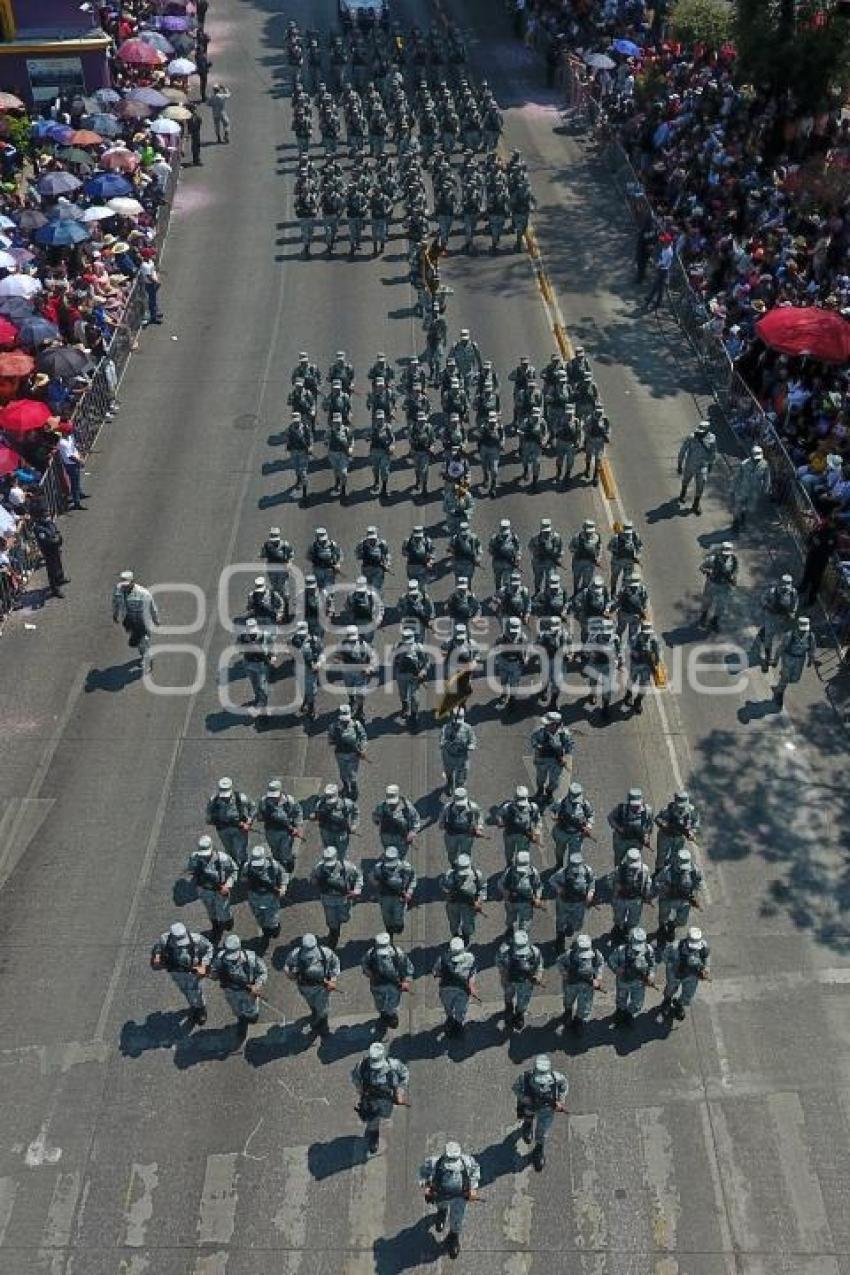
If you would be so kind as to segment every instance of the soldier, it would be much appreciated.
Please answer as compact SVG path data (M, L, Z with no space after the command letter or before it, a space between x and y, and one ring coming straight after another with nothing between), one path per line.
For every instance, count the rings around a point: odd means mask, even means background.
M611 538L607 546L611 561L610 592L615 595L621 577L627 574L630 567L639 566L643 547L642 539L634 529L633 522L626 520Z
M592 370L584 348L580 346L575 346L573 355L567 366L567 373L571 386L576 387L584 377L591 376Z
M401 795L398 785L391 784L386 787L384 800L375 807L372 817L374 823L378 829L382 847L395 846L411 846L421 827L421 819L415 806L410 799Z
M535 909L545 909L542 901L543 883L539 872L531 863L531 858L528 850L517 850L497 883L504 903L506 924L505 939L509 941L514 930L518 928L530 933Z
M646 619L649 606L648 590L642 580L637 566L633 565L626 568L624 575L624 582L613 602L617 612L617 632L621 642L625 637L630 643L640 631L641 622Z
M612 950L607 961L616 978L616 1002L615 1021L622 1025L631 1026L644 1005L646 988L655 986L655 953L647 941L646 931L636 926L629 935L628 940Z
M584 795L583 785L575 781L570 783L568 791L555 808L552 833L555 850L555 860L558 868L562 867L567 856L574 853L581 853L584 839L592 836L592 830L595 814L594 807Z
M494 595L498 594L509 581L511 575L519 566L522 554L519 538L513 530L509 519L500 519L499 530L490 538L488 547L492 563Z
M473 619L477 617L481 610L481 602L470 590L470 583L465 577L459 577L455 588L446 600L445 606L446 612L455 625L462 625L467 628Z
M548 428L541 407L534 407L528 416L523 419L519 427L519 458L522 465L522 480L531 479L531 489L535 490L539 485L541 460L544 448L548 440Z
M531 539L529 543L533 572L533 585L535 593L539 592L544 582L552 572L557 572L563 561L563 544L561 535L553 530L551 519L542 517L539 531Z
M208 974L213 955L213 945L200 933L188 931L184 923L176 922L154 944L151 952L150 963L152 969L167 971L189 1005L191 1023L202 1026L207 1021L207 1012L201 980Z
M217 793L212 796L207 804L206 817L207 824L215 827L224 848L236 862L240 868L244 862L247 852L248 835L255 815L255 806L244 793L234 789L233 782L228 776L219 780Z
M348 427L351 423L351 392L344 385L343 379L339 376L334 376L330 383L330 390L323 400L323 407L326 412L329 427L334 417L338 415Z
M271 940L279 936L281 927L280 920L281 905L289 882L289 875L278 861L272 857L264 845L253 846L240 872L240 883L246 887L249 905L256 921L261 930L262 936L256 950L264 954Z
M363 878L360 869L351 861L340 856L336 846L324 846L321 859L311 873L311 883L318 889L328 929L326 940L328 946L335 950L338 944L342 925L350 921L352 912L352 904L360 899L363 887Z
M530 211L535 205L535 201L527 182L513 190L510 202L513 232L515 236L514 250L518 252L522 247L523 236L527 233Z
M683 847L672 856L665 867L656 874L653 885L654 894L659 898L659 922L657 944L659 948L675 939L676 928L688 926L691 907L701 908L700 893L703 883L703 874L694 862L690 850Z
M503 844L506 864L511 864L519 851L529 852L532 845L540 846L542 821L539 806L530 800L527 786L518 785L512 798L506 800L498 806L495 816L495 822L503 831Z
M569 634L559 616L541 618L538 633L538 645L545 654L545 658L541 657L541 672L546 675L538 699L552 711L556 709L564 675L564 664L569 655L571 646Z
M665 953L666 979L661 1009L682 1021L685 1017L685 1008L694 1001L700 981L710 981L710 948L703 938L702 931L696 927L690 927L686 936L677 943L669 945Z
M370 444L369 457L373 479L371 490L374 494L380 492L381 497L386 497L388 493L388 485L395 442L395 436L391 425L382 410L378 410L375 415L370 434Z
M379 536L377 526L367 527L365 538L356 545L355 555L361 564L361 568L369 586L382 596L385 576L391 567L392 559L388 543L384 538Z
M406 560L406 566L408 581L414 581L421 586L427 584L430 580L434 564L434 544L432 539L426 535L423 526L417 525L412 528L411 535L402 543L402 554Z
M429 1158L420 1168L419 1181L425 1192L425 1201L436 1205L435 1229L441 1233L448 1219L449 1229L446 1240L446 1252L454 1260L460 1252L460 1238L468 1201L479 1199L477 1189L480 1178L480 1168L473 1156L463 1153L459 1144L447 1141L443 1155Z
M272 855L290 877L294 873L296 862L295 842L303 840L303 813L300 805L290 793L284 793L280 779L270 779L266 793L258 802L256 816L257 821L263 825L265 841Z
M795 684L800 681L805 667L813 667L816 645L809 618L805 616L800 616L795 627L789 631L783 640L780 649L780 672L773 694L774 701L781 709L783 705L785 692L789 684Z
M128 636L129 647L138 651L139 663L143 670L152 668L152 661L149 654L152 629L160 623L159 612L151 592L136 581L133 571L122 571L112 594L112 622L121 624Z
M314 934L306 933L287 955L284 965L284 972L291 981L295 982L301 995L309 1007L311 1026L322 1039L328 1036L330 1031L328 1020L330 995L336 990L340 971L340 963L334 951L320 944Z
M260 993L268 978L268 969L262 958L254 951L244 948L238 935L231 933L226 936L223 946L216 951L211 963L210 974L219 981L228 1003L236 1018L238 1039L245 1041L249 1025L258 1021Z
M425 649L416 639L416 634L412 628L403 628L400 639L393 652L393 674L397 682L401 704L401 717L409 721L411 728L416 729L420 708L420 691L423 684L428 678L431 666L431 660Z
M319 590L326 599L327 591L333 587L341 570L343 556L338 544L329 537L327 530L323 526L315 529L314 538L307 551L307 559L313 570Z
M444 1031L447 1036L460 1035L464 1029L470 996L478 1000L475 982L476 964L474 955L466 947L463 938L456 936L450 940L447 950L438 957L431 974L438 980L439 997L446 1015Z
M347 496L347 481L354 450L354 436L352 428L345 422L341 413L335 412L331 416L329 424L328 446L328 461L334 476L332 494L339 494L342 500Z
M595 991L602 989L601 974L605 964L602 955L594 948L589 934L581 933L573 941L568 950L559 957L558 966L562 981L565 1026L571 1026L580 1034L591 1017Z
M482 469L482 494L488 494L492 498L497 495L498 476L505 439L505 432L496 410L490 410L478 428L478 448Z
M471 943L475 933L477 916L483 912L483 903L486 899L487 887L483 873L473 864L469 855L464 853L456 856L454 864L439 877L439 886L446 898L446 913L452 937L460 937L466 945Z
M309 622L305 620L297 622L290 644L295 656L295 676L302 698L298 711L309 720L316 720L315 700L319 681L319 669L323 661L324 647L321 637L316 633L311 633ZM316 600L314 623L318 623L318 592L315 580L313 579L312 594ZM306 577L305 586L311 578ZM304 601L306 604L307 598L306 592Z
M600 467L605 455L606 448L610 441L611 433L611 424L604 412L600 403L594 409L585 427L584 441L586 461L585 470L585 478L589 478L593 486L598 486Z
M505 1026L507 1030L521 1030L525 1022L525 1016L535 987L543 983L543 959L539 948L531 944L528 934L524 930L515 929L510 941L503 943L498 950L496 961L499 970L505 1002Z
M302 501L307 499L308 475L313 443L310 427L299 415L295 415L287 428L286 447L291 459L294 476L291 492L300 487Z
M619 681L617 674L622 667L622 661L620 641L614 630L613 622L609 618L591 622L588 634L588 641L584 653L583 672L589 683L589 704L594 707L601 699L601 714L604 721L610 717L613 692Z
M361 969L369 980L372 998L379 1015L381 1025L395 1029L399 1024L398 1010L402 993L410 990L413 976L413 964L405 952L393 945L390 933L380 933L375 938L374 943L366 952L361 963Z
M458 340L449 351L449 358L454 359L457 366L460 378L467 394L469 394L474 377L481 372L483 364L481 353L478 343L471 339L469 329L462 328Z
M581 849L570 852L567 864L562 864L550 878L548 884L555 898L556 918L556 952L561 953L566 949L566 939L582 929L587 908L593 906L595 894L596 878L592 869L584 860Z
M356 625L348 625L343 639L336 652L336 658L342 674L342 680L348 695L348 703L354 718L362 724L365 717L365 700L369 681L376 671L377 663L373 648L360 634ZM363 585L364 603L368 596Z
M490 254L497 255L506 220L510 211L510 205L508 191L506 185L500 184L493 184L490 188L487 196L486 209L488 228L491 239Z
M349 258L353 258L360 249L364 230L365 220L369 206L367 198L361 187L355 184L350 187L346 197L346 211L350 244L349 249ZM350 126L354 117L350 117Z
M442 809L439 819L439 826L443 829L445 848L450 864L454 865L458 855L462 853L471 854L474 840L483 836L482 829L483 822L480 807L470 799L464 787L458 787L451 798Z
M393 199L387 192L379 187L374 187L370 198L371 230L374 257L384 252L389 232L389 220L393 210Z
M541 806L554 799L564 771L570 767L575 745L572 734L564 724L560 712L553 710L540 719L540 725L533 733L530 740L533 751L537 787L534 800Z
M528 356L522 356L518 365L509 375L508 379L513 382L513 409L512 428L517 428L523 400L526 390L536 377L536 371Z
M678 499L683 503L687 498L689 484L694 481L694 497L691 509L698 516L701 512L700 505L707 479L714 465L717 454L717 442L707 420L702 420L693 432L684 439L679 451L677 461L677 472L683 478Z
M358 775L360 763L366 756L365 748L367 741L366 729L362 722L355 719L350 706L346 704L339 707L336 720L332 722L328 730L328 741L334 750L339 773L343 796L356 801L358 796Z
M529 591L522 583L522 577L518 571L512 571L507 583L500 591L495 600L498 613L503 618L517 617L523 624L527 621L531 611L531 600Z
M771 585L763 592L761 600L763 611L762 625L756 636L756 649L761 651L762 669L766 673L771 665L775 667L778 662L778 649L787 633L793 629L799 605L799 596L790 575L784 573L778 583Z
M516 697L516 691L519 686L530 655L527 638L519 618L511 617L504 622L503 630L493 645L493 671L499 679L502 693L496 701L497 706L508 707Z
M705 577L700 618L701 624L719 630L733 591L737 585L738 569L738 560L731 542L725 540L718 550L714 550L706 556L699 568Z
M294 385L299 379L312 395L317 395L319 386L321 382L321 374L316 364L310 360L309 352L300 351L298 361L291 375L291 384Z
M317 823L323 846L336 846L344 855L348 850L351 836L356 832L359 820L358 810L354 801L339 794L339 790L336 784L325 784L323 794L317 801L309 817Z
M345 622L347 627L352 627L359 630L361 626L373 630L380 624L383 614L380 597L369 588L366 576L362 575L355 579L353 590L347 594L344 607L340 613L334 616L335 623Z
M581 427L577 419L574 405L566 400L566 378L565 374L558 379L558 387L548 409L550 414L549 418L552 429L555 459L555 481L566 485L571 478L576 456L581 440Z
M290 581L289 565L293 559L294 551L292 545L282 537L280 527L271 527L267 538L260 549L260 556L268 565L268 576L271 589L282 599L283 605L282 623L289 623L291 618Z
M642 704L646 689L653 680L661 666L661 648L659 640L648 619L640 622L638 631L629 644L629 685L626 690L623 702L624 707L631 707L637 715L643 713Z
M472 584L476 569L481 560L482 550L480 538L471 528L468 519L461 518L456 532L450 538L448 547L456 582L459 578L464 577Z
M686 848L686 842L695 843L700 824L700 816L690 799L688 792L683 790L675 793L673 799L656 815L655 820L658 830L657 835L655 872L660 872L681 849Z
M258 624L274 633L275 626L282 622L284 610L283 598L271 587L264 576L257 576L254 580L252 590L247 599L246 610L249 616L256 620Z
M732 484L732 508L733 514L732 531L736 532L743 528L748 515L757 509L760 497L770 495L771 485L771 475L768 463L764 458L763 448L755 444L751 449L749 457L742 462L735 474Z
M517 1098L516 1111L517 1119L521 1121L521 1137L526 1144L532 1144L532 1162L536 1171L541 1172L545 1164L545 1142L554 1120L555 1113L566 1113L565 1102L568 1090L568 1082L563 1074L553 1069L548 1055L540 1055L535 1060L534 1067L522 1073L513 1084L512 1089Z
M409 441L415 480L414 490L424 495L428 494L429 473L436 437L434 428L425 412L419 412L410 426Z
M292 389L287 397L287 403L292 409L292 417L299 416L307 426L311 436L315 434L316 422L317 399L315 392L308 387L304 380L300 376L295 379Z
M575 595L590 583L596 575L602 552L602 543L594 521L587 518L583 524L581 530L572 537L569 544L572 560L573 591Z
M598 633L602 621L610 618L613 603L602 574L594 574L588 582L578 590L571 601L570 608L579 620L581 641L584 645L591 641L591 630Z
M351 1074L353 1082L359 1096L355 1110L363 1122L368 1154L375 1155L379 1147L381 1119L391 1119L393 1106L409 1106L407 1095L410 1077L408 1068L396 1058L388 1056L384 1044L376 1041L370 1045L367 1055L356 1065Z
M444 791L450 796L455 795L459 786L465 786L469 777L469 755L477 749L477 737L473 728L465 719L465 710L460 706L452 711L451 719L441 728L440 741L441 755L446 782Z
M652 881L649 868L643 863L640 848L631 846L614 871L612 909L613 913L612 938L614 942L623 939L630 930L641 923L643 904L650 901L652 896Z
M608 816L608 822L613 834L613 851L615 867L619 865L629 848L636 847L641 850L649 847L654 820L652 807L645 801L641 788L629 788L626 801L620 803L612 809Z
M186 874L195 886L197 894L207 913L211 926L211 936L214 943L220 942L223 931L233 929L233 916L231 906L231 892L238 875L237 863L223 850L214 851L211 838L205 835L199 838L196 849L188 859Z
M375 864L368 879L378 892L378 899L384 925L391 936L402 934L404 929L406 913L411 904L417 884L417 877L414 869L407 857L407 850L390 844Z
M269 683L275 660L273 655L274 637L268 630L259 628L257 619L251 615L245 622L244 631L237 636L237 645L241 653L243 666L253 692L253 699L248 707L253 710L265 710L268 706Z

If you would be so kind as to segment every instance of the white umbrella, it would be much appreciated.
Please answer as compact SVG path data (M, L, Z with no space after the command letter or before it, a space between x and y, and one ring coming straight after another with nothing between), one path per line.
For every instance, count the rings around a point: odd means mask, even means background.
M0 297L7 297L16 296L29 298L42 289L42 284L38 279L30 275L13 274L0 281Z
M187 58L178 57L169 62L167 67L167 71L169 75L180 77L191 75L197 71L196 64Z
M616 65L613 59L602 53L592 53L585 55L584 60L586 64L596 69L613 69Z
M0 251L0 269L13 270L17 270L17 263L16 258L3 251Z
M175 136L181 135L181 125L176 121L170 118L158 118L151 123L150 127L150 131L160 135Z
M90 223L108 219L116 215L115 209L102 205L96 205L85 209L82 214L81 219L84 223Z
M0 229L14 229L16 224L13 220L4 214L0 214Z
M184 122L192 118L192 112L185 106L175 104L168 107L163 111L163 118Z
M144 210L142 205L136 199L125 196L119 196L108 201L108 206L116 213L123 216L132 217L140 215Z

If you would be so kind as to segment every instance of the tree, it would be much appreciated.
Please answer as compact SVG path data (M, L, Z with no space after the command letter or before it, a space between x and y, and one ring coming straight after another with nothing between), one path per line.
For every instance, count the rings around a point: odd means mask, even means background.
M832 94L839 93L850 83L850 21L844 8L829 7L825 0L819 5L805 0L738 0L735 33L740 76L775 98L790 92L796 107L802 110L818 110Z
M677 0L670 14L671 31L686 45L702 44L712 50L717 50L731 39L734 27L734 16L732 6L727 0Z

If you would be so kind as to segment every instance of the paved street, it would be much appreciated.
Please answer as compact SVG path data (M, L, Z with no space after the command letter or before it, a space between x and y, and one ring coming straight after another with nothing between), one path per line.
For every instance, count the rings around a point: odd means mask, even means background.
M223 774L256 799L272 775L305 801L337 774L324 733L335 704L325 696L314 727L288 711L255 724L243 709L248 684L219 678L219 660L231 640L217 613L222 571L238 563L225 614L241 611L269 525L280 524L301 565L314 528L323 524L348 552L374 521L396 552L388 599L400 593L400 542L415 521L442 537L440 496L412 505L412 471L398 465L386 504L370 496L371 471L361 458L345 508L329 497L329 472L314 474L306 507L293 502L283 436L290 371L303 348L324 368L343 347L357 367L359 390L378 349L399 363L422 348L400 228L382 258L302 260L292 205L293 149L282 44L286 21L329 25L336 0L214 0L209 13L215 76L232 87L233 144L204 146L204 167L183 172L164 260L163 325L144 333L121 387L122 407L89 463L89 510L66 518L68 600L14 616L0 647L0 962L0 1079L0 1275L394 1275L450 1263L438 1247L415 1182L420 1161L455 1136L481 1160L483 1202L469 1212L458 1271L510 1275L850 1275L850 942L845 737L826 699L831 653L776 713L758 667L739 670L733 649L695 627L702 555L728 531L725 456L698 521L676 506L675 451L707 405L693 360L669 321L639 316L627 222L598 164L544 85L542 62L514 42L499 2L444 0L458 14L478 76L486 75L505 109L507 143L524 154L538 203L536 233L569 336L588 351L612 424L613 497L575 480L568 492L520 490L514 461L499 501L478 501L473 523L484 542L506 515L526 542L546 514L567 537L591 516L605 532L626 512L646 543L645 573L671 685L638 716L601 724L577 693L564 714L578 735L574 767L598 813L590 859L600 876L613 865L605 815L637 783L658 810L683 783L700 806L707 901L699 921L712 948L713 983L702 986L692 1014L671 1026L650 1008L630 1033L612 1025L613 977L580 1041L549 1024L562 1007L554 969L533 1002L526 1030L508 1039L494 961L504 913L494 897L480 931L481 998L464 1039L446 1044L430 968L449 934L435 879L443 869L438 731L430 711L416 736L398 719L396 695L377 695L367 711L372 765L361 772L361 860L375 859L368 815L390 781L415 798L426 828L413 853L422 885L404 937L418 974L392 1049L411 1067L411 1110L397 1111L377 1156L367 1162L349 1072L375 1037L375 1014L358 962L381 923L375 902L360 904L339 948L343 970L327 1042L309 1037L299 998L280 970L291 937L325 927L305 876L320 852L315 830L307 834L266 993L287 1024L266 1009L239 1054L224 997L211 987L209 1024L189 1033L175 987L147 966L151 943L176 918L204 929L203 910L176 881L204 826L204 804ZM499 257L448 255L450 338L467 325L503 380L525 352L540 369L556 347L530 258L506 250ZM529 740L540 708L533 699L504 719L482 687L468 712L480 738L469 789L485 811L532 777ZM159 600L165 622L195 628L160 640L198 650L157 655L156 682L192 694L149 695L130 670L123 632L110 624L109 591L127 566L146 584L174 584ZM569 1115L558 1119L544 1174L535 1174L519 1140L510 1083L541 1049L570 1078ZM792 557L770 509L738 542L748 599ZM747 652L756 626L755 605L735 611L730 640ZM426 0L397 0L400 21L431 22ZM498 833L479 858L492 883L504 864ZM534 932L552 965L552 915L542 915ZM199 586L207 605L198 617L182 584ZM236 926L245 939L257 932L244 902ZM272 704L290 698L291 678L273 682ZM610 909L592 913L592 934L609 929ZM693 686L696 656L711 694ZM433 592L445 599L452 576L442 574ZM489 562L476 591L490 593ZM381 640L398 634L391 614Z

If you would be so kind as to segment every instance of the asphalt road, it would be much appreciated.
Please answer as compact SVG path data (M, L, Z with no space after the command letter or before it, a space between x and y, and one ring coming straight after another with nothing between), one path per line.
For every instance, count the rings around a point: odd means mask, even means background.
M344 346L362 374L379 348L400 361L420 347L400 238L379 261L301 261L291 211L292 150L281 44L286 19L329 21L334 5L221 0L211 20L215 74L233 87L233 145L205 147L203 168L184 172L165 258L165 325L144 335L122 386L123 408L90 463L90 509L67 519L69 598L21 614L4 636L0 682L5 727L0 745L0 1061L4 1115L0 1151L0 1275L319 1275L391 1275L439 1260L415 1186L418 1162L452 1135L480 1157L486 1202L471 1212L459 1269L537 1275L556 1265L588 1275L846 1275L850 1272L847 874L841 844L847 813L841 736L822 691L829 657L779 714L765 710L766 684L757 669L736 678L733 653L714 640L702 651L711 695L677 672L697 650L693 621L700 554L729 527L720 474L700 525L676 512L673 455L705 403L688 353L667 324L639 318L630 277L630 242L603 173L543 87L539 63L511 40L500 6L469 0L462 17L476 63L506 106L508 139L526 154L538 202L537 233L570 335L589 350L614 426L615 499L576 483L566 495L508 488L498 502L479 503L474 521L483 539L507 513L526 540L546 512L566 534L592 515L604 528L627 509L648 544L647 575L672 685L640 718L600 726L577 696L566 714L581 730L574 768L603 818L630 785L640 783L657 808L683 779L702 806L708 903L701 922L713 949L714 977L686 1022L670 1029L649 1012L629 1035L613 1028L605 1000L580 1045L547 1025L559 1005L552 973L523 1034L506 1041L493 960L502 912L494 901L481 931L482 1000L464 1041L448 1046L434 1032L440 1016L430 978L418 980L392 1047L412 1065L412 1110L398 1113L379 1156L365 1164L348 1071L375 1036L371 1002L357 963L380 918L373 902L359 906L342 951L344 971L332 1038L318 1048L305 1034L300 1003L276 968L267 992L289 1023L266 1016L237 1054L226 1008L213 990L208 1027L188 1034L171 984L148 971L149 944L175 917L201 925L201 910L173 885L202 827L204 802L223 773L255 796L273 774L306 798L335 773L323 736L330 700L315 731L286 714L260 725L221 704L217 665L230 640L216 612L222 570L245 563L226 614L237 611L269 524L280 523L301 557L317 524L349 547L374 520L396 549L412 522L439 523L440 504L411 505L408 472L394 475L392 499L381 507L368 495L369 468L354 471L354 500L342 510L319 473L307 508L292 503L281 434L289 372L301 347L324 365ZM541 367L554 345L527 255L447 259L453 331L467 325L504 376L525 352ZM190 634L165 639L203 653L194 693L151 696L128 671L122 636L108 621L111 583L127 565L148 583L175 582L161 609L170 623L192 626L193 604L178 586L200 587L206 603ZM370 708L371 768L362 776L364 814L391 780L415 797L427 821L438 815L439 755L433 722L413 738L400 728L394 698ZM517 1143L510 1084L519 1066L545 1048L570 1078L570 1113L554 1134L546 1173L535 1175ZM486 808L526 778L534 704L503 721L480 691L471 712L481 741L470 788ZM436 828L428 827L415 852L423 893L406 935L420 975L448 936L433 882L445 862ZM747 581L755 590L788 555L769 510L741 543ZM320 909L299 880L285 915L284 938L321 926ZM198 658L161 653L155 675L167 687L191 684ZM746 649L756 613L742 605L731 636ZM590 857L601 872L611 866L604 832ZM498 841L481 858L489 875L501 867ZM419 2L399 5L404 19L428 19ZM255 930L242 904L239 924L245 938Z

